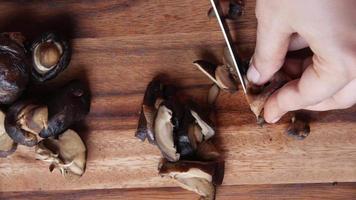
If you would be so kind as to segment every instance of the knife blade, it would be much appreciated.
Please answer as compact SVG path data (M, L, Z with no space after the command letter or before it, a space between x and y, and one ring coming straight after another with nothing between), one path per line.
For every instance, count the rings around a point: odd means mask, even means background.
M236 51L233 45L231 44L233 44L230 33L229 34L228 27L225 22L222 18L220 12L221 14L221 9L219 3L216 2L216 0L211 0L212 7L213 9L218 22L223 34L229 52L235 68L237 72L239 80L242 86L244 93L247 94L246 84L242 75L243 68L241 60L237 57Z

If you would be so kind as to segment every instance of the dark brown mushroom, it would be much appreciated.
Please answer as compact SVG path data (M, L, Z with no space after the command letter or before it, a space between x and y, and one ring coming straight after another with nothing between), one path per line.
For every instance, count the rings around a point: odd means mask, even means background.
M90 110L90 94L88 89L81 81L77 80L73 80L66 85L60 89L51 97L47 103L48 111L48 125L41 130L39 134L41 137L45 138L53 136L60 134L67 129L74 123L83 120Z
M6 157L10 155L16 151L17 147L17 145L6 132L4 124L5 120L5 115L1 110L0 113L0 158L2 157Z
M23 39L21 34L17 33L2 33L0 36L0 104L10 104L14 102L22 93L25 89L27 85L28 81L28 75L29 71L27 62L26 61L26 57L25 50L22 43L21 43Z
M36 145L38 141L38 134L41 129L44 128L47 123L47 109L42 107L41 105L37 104L30 100L25 101L21 101L17 102L9 108L6 114L5 121L5 127L6 131L11 138L17 143L27 146L31 147Z
M53 32L47 32L43 34L32 43L30 49L32 64L32 77L35 81L42 82L55 78L58 74L65 70L69 64L71 56L71 50L67 41L57 34Z
M208 200L215 200L215 187L222 184L223 179L224 175L224 161L209 162L187 161L181 161L173 163L164 160L160 163L159 170L159 174L164 177L169 177L173 179L183 188L196 193L200 195L201 199Z
M292 118L291 117L291 121L287 130L287 134L290 136L294 137L301 140L306 138L310 133L310 128L309 124L311 119L309 115L305 112L295 112Z
M78 178L82 176L85 170L86 158L86 149L85 145L79 135L75 131L68 129L56 139L52 138L43 139L36 147L36 159L44 161L50 163L49 168L51 172L57 168L66 179L74 179Z

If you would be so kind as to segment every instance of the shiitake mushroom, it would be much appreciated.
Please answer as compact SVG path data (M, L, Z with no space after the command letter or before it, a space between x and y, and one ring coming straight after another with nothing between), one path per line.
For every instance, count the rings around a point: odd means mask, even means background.
M38 134L42 137L45 138L58 135L70 127L74 123L83 120L90 110L90 99L91 101L90 93L88 89L81 81L77 80L73 80L60 89L59 91L52 95L48 102L46 104L48 107L48 125Z
M50 97L48 101L42 102L39 100L26 100L18 101L9 108L5 118L5 128L10 137L17 143L28 146L35 146L38 141L38 136L43 137L41 138L55 137L67 130L72 124L81 120L89 113L90 105L90 97L89 92L85 86L78 80L75 80L70 82Z
M26 61L26 53L22 43L23 39L22 35L18 33L2 33L0 36L0 104L11 104L22 94L26 87L29 79L28 75L29 71L28 65Z
M61 36L56 33L52 32L47 32L42 34L39 38L35 39L30 46L29 51L31 54L32 68L31 73L32 77L35 81L42 82L55 78L58 74L66 69L69 64L71 56L71 50L68 42Z

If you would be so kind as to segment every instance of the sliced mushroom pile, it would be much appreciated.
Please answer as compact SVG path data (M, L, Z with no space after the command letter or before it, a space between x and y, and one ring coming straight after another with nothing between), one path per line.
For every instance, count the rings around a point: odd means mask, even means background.
M57 34L52 32L47 32L32 42L25 40L21 33L6 33L0 34L0 104L5 105L6 114L0 111L0 157L6 157L14 153L18 144L36 148L36 158L50 163L50 171L57 169L68 179L79 177L84 173L86 160L86 148L81 138L75 131L70 129L74 124L84 119L89 112L90 108L90 93L88 89L81 81L77 80L70 81L63 87L54 90L48 94L43 94L39 96L31 96L30 94L22 95L23 91L31 87L31 80L37 83L37 87L46 81L54 78L68 66L71 55L69 43ZM24 43L31 44L27 50L24 46Z
M212 99L216 98L215 96L219 94L219 90L227 91L231 93L235 93L238 88L238 82L239 82L237 73L235 69L229 53L228 52L227 48L224 49L223 65L218 65L202 60L198 60L192 63L200 70L212 80L214 84L210 91L210 95ZM250 83L245 76L245 80L247 88L247 102L249 103L251 111L253 112L256 117L258 124L262 126L264 122L263 115L263 109L265 104L267 100L274 92L280 88L289 81L291 80L286 74L280 71L275 74L270 81L270 82L264 85L260 86L255 85ZM291 124L287 131L288 135L294 136L299 139L304 139L308 135L310 131L309 124L309 118L305 112L303 115L297 114L300 112L295 112L292 119ZM290 128L295 126L296 120L295 116L297 116L298 128ZM213 103L213 100L208 101ZM240 64L247 65L242 63Z
M143 141L146 139L152 144L157 145L164 158L159 167L159 174L173 178L184 188L195 192L201 195L202 199L214 199L215 195L215 186L221 184L224 172L224 166L219 153L212 142L212 138L215 134L214 129L209 125L209 121L196 106L191 103L181 101L176 94L176 90L173 86L162 84L157 78L149 84L146 90L142 107L136 136ZM220 167L215 167L218 163ZM219 181L214 180L219 179Z

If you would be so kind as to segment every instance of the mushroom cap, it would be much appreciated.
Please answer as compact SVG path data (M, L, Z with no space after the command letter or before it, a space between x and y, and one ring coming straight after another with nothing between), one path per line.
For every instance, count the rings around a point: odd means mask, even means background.
M55 32L46 32L32 42L29 51L31 52L32 64L32 79L39 82L43 82L54 78L60 74L60 73L66 69L69 64L71 57L71 51L70 46L67 40L66 40Z
M85 170L86 160L86 149L85 145L79 135L75 131L68 129L56 139L52 138L42 139L36 147L36 158L43 161L50 163L50 169L51 171L55 168L59 169L63 176L68 179L78 178L78 177L82 176Z
M27 85L28 81L28 66L26 61L25 50L23 47L14 40L11 39L8 34L0 34L0 104L10 104L16 100L22 93L25 89Z
M88 89L81 81L77 80L73 80L57 91L52 95L47 103L48 111L48 123L47 127L43 128L39 134L41 137L45 138L58 135L62 133L70 127L74 123L83 120L90 110L90 100L91 102L90 94Z
M5 115L1 110L0 113L0 157L6 157L11 154L15 152L17 148L17 145L10 137L6 132L4 122L5 124Z

